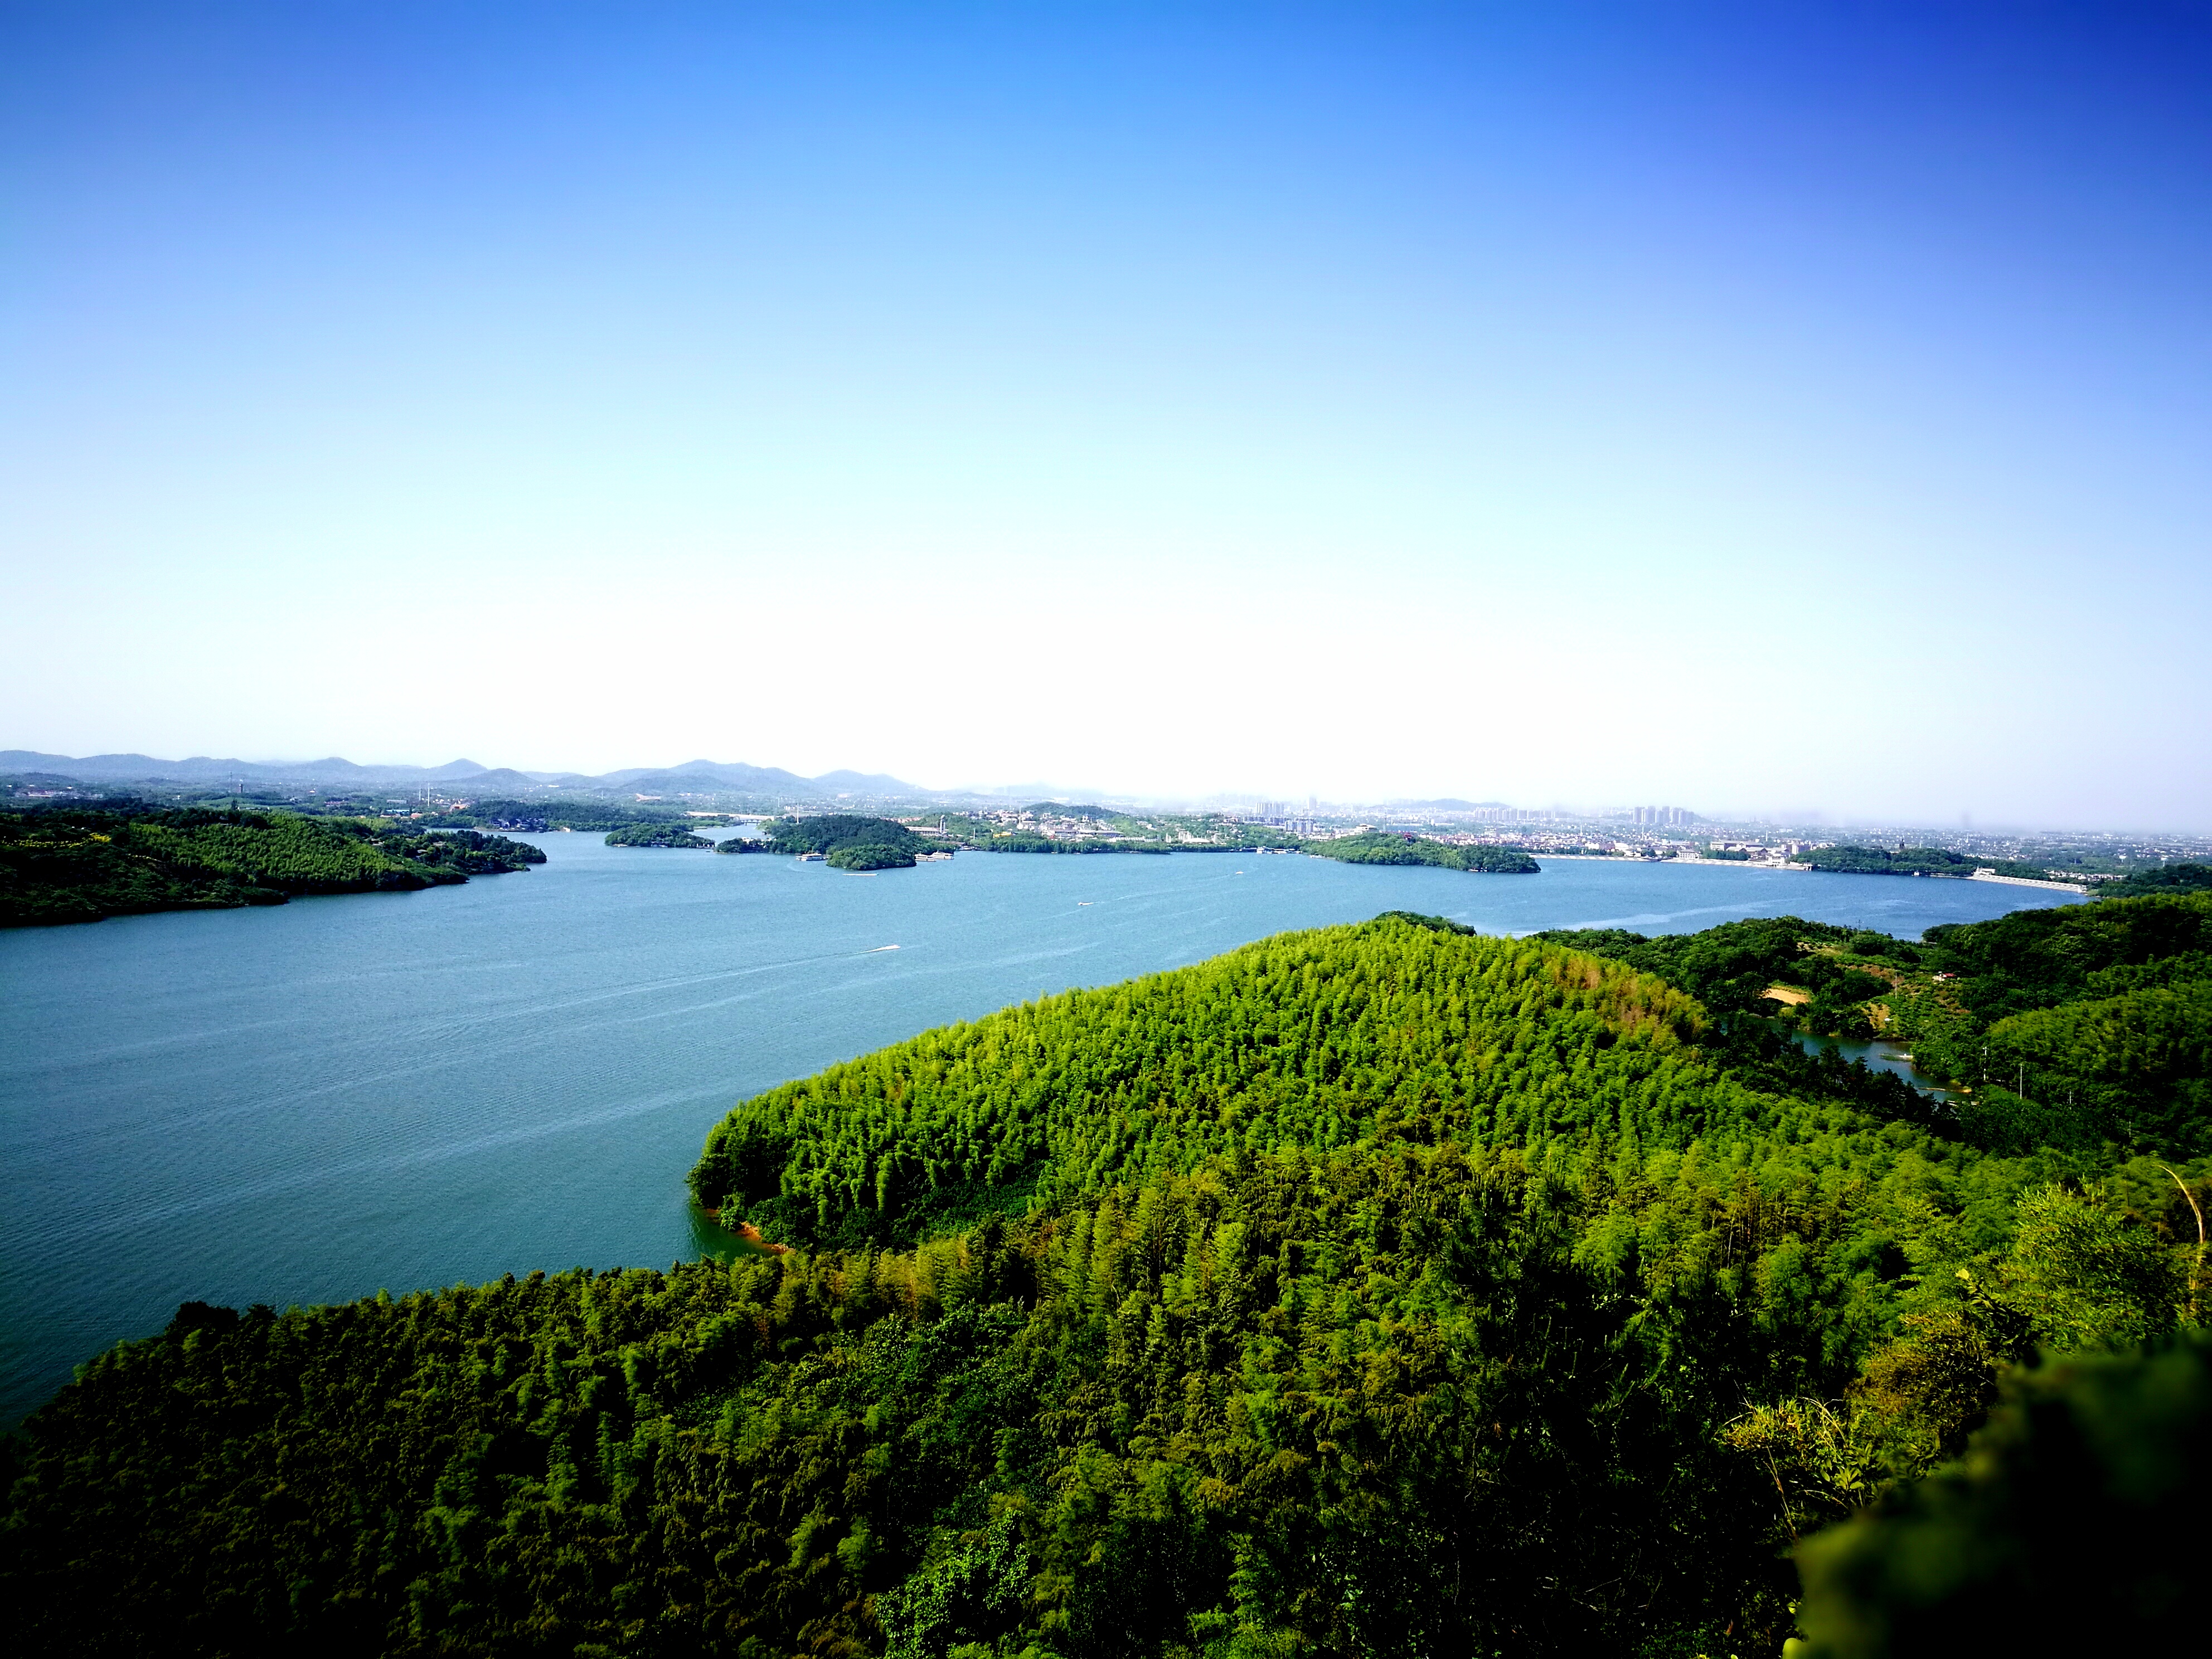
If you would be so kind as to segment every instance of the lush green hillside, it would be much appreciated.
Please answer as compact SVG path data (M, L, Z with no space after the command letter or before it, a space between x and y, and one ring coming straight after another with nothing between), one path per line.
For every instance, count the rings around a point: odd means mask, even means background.
M995 1187L1049 1163L1048 1193L1189 1164L1211 1152L1347 1146L1382 1132L1540 1144L1553 1133L1626 1113L1666 1134L1713 1111L1710 1075L1687 1042L1701 1021L1693 1002L1657 982L1540 945L1480 939L1410 921L1272 939L1192 969L1053 999L933 1032L746 1102L711 1133L693 1188L708 1206L734 1203L787 1238L860 1237L972 1186Z
M1969 1091L1983 1136L1996 1146L2115 1144L2171 1157L2212 1152L2212 891L2115 898L1929 931L1923 954L1928 968L1955 977L1893 998L1897 1023L1923 1064Z
M1693 991L1711 1011L1780 1012L1813 1030L1887 1034L1912 1042L1917 1066L1959 1090L1954 1112L1960 1131L1986 1147L2021 1152L2039 1146L2110 1146L2172 1158L2212 1153L2212 893L2181 891L2014 913L1987 922L1936 927L1917 945L1788 918L1727 924L1698 934L1650 939L1615 930L1542 936L1658 975ZM1777 986L1810 998L1783 1009L1768 994Z
M283 1314L186 1309L167 1335L103 1356L8 1447L16 1479L0 1528L0 1586L36 1651L911 1655L1778 1654L1792 1623L1791 1543L1960 1451L2024 1359L2169 1339L2208 1299L2190 1205L2212 1200L2212 1159L2176 1169L2080 1150L2006 1157L1969 1146L1901 1085L1787 1052L1765 1027L1620 961L1397 916L1267 940L1191 969L1044 1000L923 1036L744 1103L713 1133L693 1180L702 1197L781 1249L658 1272L565 1275ZM1872 1568L1838 1592L1845 1612L1880 1604Z
M851 872L864 872L887 869L913 867L916 862L915 854L907 848L876 842L859 842L836 846L826 854L826 861L831 867Z
M1649 938L1620 929L1556 931L1535 936L1542 941L1614 959L1683 988L1718 1015L1776 1011L1769 992L1778 985L1809 995L1814 1005L1802 1017L1815 1031L1864 1035L1868 1029L1857 1006L1887 988L1887 979L1872 976L1881 963L1918 960L1911 947L1888 937L1787 917L1722 924L1700 933Z
M1821 848L1796 856L1791 861L1823 872L1966 878L1979 867L2000 875L2038 880L2048 878L2052 872L2046 866L2013 860L1978 858L1937 848L1901 847L1895 849L1841 845Z
M1679 1343L1710 1344L1697 1297L1654 1320L1571 1263L1571 1237L1520 1162L1292 1158L1218 1165L919 1250L519 1282L237 1322L203 1315L101 1360L35 1425L9 1519L7 1587L38 1651L96 1647L124 1624L149 1651L245 1650L267 1637L330 1652L948 1652L955 1639L1099 1656L1285 1644L1297 1632L1344 1650L1457 1650L1471 1632L1520 1650L1568 1652L1633 1637L1649 1609L1773 1608L1761 1474L1711 1440L1737 1365L1685 1378L1668 1360ZM1748 1321L1724 1319L1726 1347L1755 1339Z
M1460 846L1415 835L1372 831L1364 834L1304 842L1304 849L1310 854L1353 863L1402 866L1424 865L1487 873L1537 873L1541 866L1526 853L1517 848L1486 845Z
M2103 885L2100 890L2100 896L2120 897L2148 895L2212 891L2212 866L2191 862L2175 862L2138 870L2118 881Z
M514 872L544 860L542 851L523 843L466 830L444 834L404 831L359 820L189 809L46 811L0 815L0 927L77 921L151 911L282 903L291 895L413 890L465 881L471 875Z
M816 852L828 854L847 846L879 846L911 852L927 849L930 842L903 825L885 818L848 815L827 815L815 817L777 819L764 826L767 836L780 851L793 853Z

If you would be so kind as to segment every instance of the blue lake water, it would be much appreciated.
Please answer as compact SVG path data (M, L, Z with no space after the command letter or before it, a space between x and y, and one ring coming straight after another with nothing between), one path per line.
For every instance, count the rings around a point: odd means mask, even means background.
M301 900L279 908L156 915L0 934L0 1424L15 1422L103 1346L161 1328L180 1302L307 1304L571 1266L661 1265L707 1249L682 1184L707 1128L737 1098L932 1027L1046 993L1191 963L1271 933L1413 908L1501 933L1594 925L1679 933L1747 915L1792 914L1914 937L1925 927L2067 901L2060 893L1977 883L1559 860L1533 878L1342 865L1306 857L983 855L863 878L778 859L605 848L595 835L542 836L546 866L449 890Z
M1846 1062L1856 1061L1871 1068L1891 1072L1940 1099L1949 1100L1949 1093L1918 1071L1913 1063L1909 1043L1890 1039L1865 1040L1817 1036L1793 1030L1787 1033L1802 1051L1817 1055L1825 1050L1833 1049Z

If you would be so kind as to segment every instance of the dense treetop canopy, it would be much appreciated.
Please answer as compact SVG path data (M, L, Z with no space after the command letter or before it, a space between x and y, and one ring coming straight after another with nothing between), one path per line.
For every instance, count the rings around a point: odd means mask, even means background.
M884 847L910 853L928 848L929 842L902 824L886 818L836 814L819 817L776 819L764 827L765 835L778 852L829 854L848 846Z
M1537 873L1541 866L1522 849L1485 844L1458 845L1414 834L1372 831L1358 835L1304 842L1304 850L1311 854L1352 863L1407 866L1421 865L1491 873Z
M712 849L715 844L712 840L696 835L682 823L659 823L639 822L609 831L604 838L607 846L653 848Z
M2094 906L2106 957L2075 980L2036 967L2071 920L1917 946L1785 920L1681 939L1499 940L1412 915L1275 937L1189 969L1044 1000L921 1036L743 1102L709 1134L694 1188L757 1246L665 1272L574 1273L281 1314L187 1307L165 1335L103 1354L5 1449L15 1477L0 1525L0 1585L41 1650L216 1653L286 1645L343 1653L1005 1656L1778 1654L1799 1595L1792 1546L1959 1457L1994 1409L2006 1472L1818 1555L1807 1629L1824 1655L1874 1655L1850 1632L1910 1625L1911 1527L2025 1538L2058 1560L2086 1525L2151 1537L2172 1493L2106 1484L2101 1504L2053 1518L2033 1449L2052 1413L1999 1407L2038 1361L2172 1343L2212 1300L2192 1218L2212 1194L2212 1158L2154 1160L2115 1140L1994 1146L1959 1111L1888 1075L1807 1054L1766 1021L1771 974L1923 975L1936 958L2063 991L2119 969L2180 984L2189 919ZM2203 1414L2179 1382L2080 1382L2079 1420L2118 1425L2091 1453L2124 1462L2140 1442L2190 1471ZM2150 1594L2109 1611L2120 1644L2172 1642L2174 1607ZM1965 1549L1940 1595L1990 1601L1990 1569ZM2129 1568L2154 1592L2177 1555L2149 1547Z
M2044 866L2013 860L1975 857L1935 847L1904 847L1890 849L1844 844L1823 847L1797 855L1790 861L1828 872L1966 878L1978 869L1988 869L1999 875L2030 879L2045 879L2051 872Z
M2105 896L2132 896L2143 894L2212 891L2212 866L2195 862L2178 861L2140 869L2101 890Z
M2212 1152L2212 893L2179 891L2014 913L1984 922L1936 927L1917 945L1787 918L1725 924L1698 934L1650 939L1615 930L1543 936L1669 978L1717 1012L1776 1011L1775 987L1809 1000L1784 1012L1812 1030L1893 1036L1912 1041L1917 1066L1957 1087L1949 1114L1960 1133L1992 1149L2026 1151L2039 1146L2094 1146L2107 1143L2173 1158Z
M514 872L545 860L543 852L526 844L468 830L434 834L365 820L205 809L112 807L0 813L0 927L75 921L150 911L283 903L291 895L413 890L465 881L471 875Z

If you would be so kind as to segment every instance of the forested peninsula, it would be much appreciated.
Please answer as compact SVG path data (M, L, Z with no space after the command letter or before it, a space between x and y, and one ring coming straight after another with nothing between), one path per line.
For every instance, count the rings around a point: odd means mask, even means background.
M285 1313L185 1306L166 1334L101 1355L12 1442L0 1574L23 1640L42 1651L930 1656L1645 1655L1871 1656L2039 1650L2084 1615L2117 1650L2185 1650L2196 1614L2212 1390L2201 1208L2212 1200L2212 1146L2197 1115L2118 1115L2031 1094L1966 1112L1885 1074L1803 1053L1771 1013L1777 976L1933 972L1991 1042L2008 1022L2201 982L2210 898L2192 895L2024 914L1906 943L1799 923L1741 924L1683 939L1497 940L1411 915L1272 938L1192 968L1051 998L934 1031L741 1103L710 1134L690 1182L700 1203L769 1247L661 1271L579 1272ZM2064 1078L2133 1087L2126 1061L2069 1015Z
M978 850L1001 853L1053 855L1138 854L1164 855L1177 850L1204 851L1238 851L1249 849L1238 846L1209 847L1180 849L1164 842L1122 839L1073 839L1050 836L1031 832L1013 831L987 835L977 841Z
M1423 865L1486 873L1533 874L1540 872L1540 864L1522 849L1488 844L1458 845L1408 833L1371 831L1358 835L1304 842L1302 848L1310 854L1350 863L1404 866Z
M279 904L297 895L408 890L464 882L471 876L517 872L544 860L544 852L528 844L471 830L428 834L372 820L188 808L122 805L0 812L0 927L93 921L106 916L168 910Z
M716 844L712 840L696 835L683 823L667 822L656 823L641 822L619 827L605 834L605 844L611 847L686 849L712 849Z
M932 842L901 823L880 817L845 815L824 815L817 817L781 818L765 824L761 838L724 840L716 849L724 854L765 853L788 855L820 854L831 867L858 872L915 866L918 854L930 851Z
M2045 866L2014 860L1977 858L1942 848L1926 847L1871 848L1844 844L1822 847L1796 855L1790 861L1824 872L1967 878L1981 868L2009 878L2047 879L2054 873Z

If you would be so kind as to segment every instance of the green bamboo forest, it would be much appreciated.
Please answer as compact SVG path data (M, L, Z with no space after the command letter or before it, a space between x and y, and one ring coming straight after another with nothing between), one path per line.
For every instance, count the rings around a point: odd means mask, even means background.
M728 1261L555 1274L285 1312L185 1305L164 1334L106 1352L8 1441L0 1577L24 1651L112 1654L887 1656L898 1659L1619 1654L1839 1659L2049 1650L2059 1632L2094 1626L2097 1650L2185 1652L2198 1636L2212 1395L2203 1209L2212 1201L2205 1042L2212 995L2212 894L2175 890L2027 913L1904 940L1783 918L1655 939L1620 932L1501 939L1410 914L1267 939L1191 968L1053 997L936 1030L741 1102L709 1133L690 1183L699 1205L755 1243ZM1902 1035L1941 1091L1803 1048L1801 1033Z
M81 922L145 912L281 904L300 895L413 890L465 882L471 876L518 872L546 860L541 849L501 836L465 830L429 834L379 820L116 803L96 809L74 807L0 812L0 927Z

